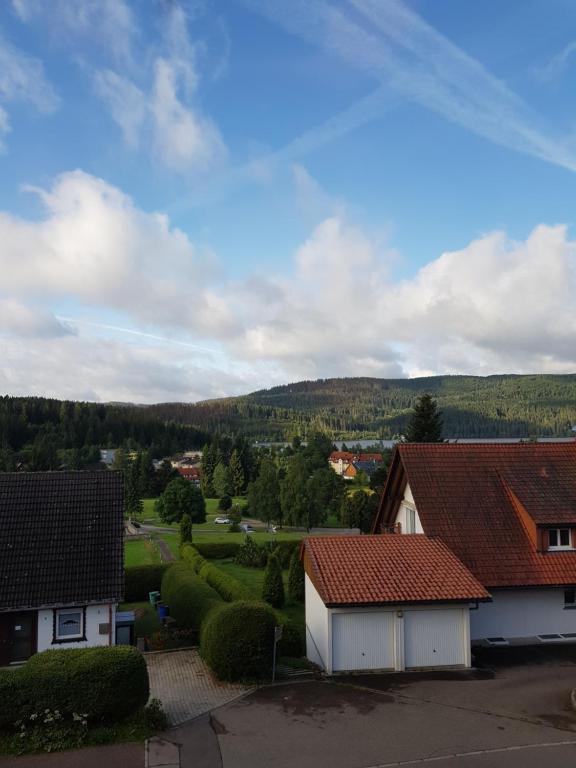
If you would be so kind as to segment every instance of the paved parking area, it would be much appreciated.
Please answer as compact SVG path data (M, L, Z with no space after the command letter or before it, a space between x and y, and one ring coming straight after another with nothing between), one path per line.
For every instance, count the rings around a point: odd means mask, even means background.
M151 653L145 654L150 680L151 696L161 700L171 725L177 725L210 711L241 696L251 689L244 686L221 683L215 680L196 649L187 649L168 652Z

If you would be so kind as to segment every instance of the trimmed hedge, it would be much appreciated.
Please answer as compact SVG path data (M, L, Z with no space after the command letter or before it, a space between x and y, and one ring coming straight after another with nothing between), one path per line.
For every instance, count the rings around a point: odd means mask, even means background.
M162 601L169 606L170 615L175 619L178 624L179 628L200 629L204 619L211 610L221 604L222 600L217 592L198 576L193 567L187 562L180 561L171 565L162 578L161 593Z
M236 555L241 544L237 542L216 542L198 543L194 542L194 546L203 557L207 559L215 559L234 558Z
M163 563L161 564L156 564L136 566L125 569L125 602L140 602L149 599L149 592L160 590L162 579L165 572L170 567L170 563Z
M64 714L87 714L91 722L119 722L145 706L149 696L149 685L147 668L143 656L134 648L125 646L50 650L34 655L21 668L0 672L0 730L12 729L16 720L24 719L29 720L31 714L57 709Z
M217 591L221 598L227 602L232 602L238 600L250 600L252 596L251 592L235 578L225 573L215 566L203 558L200 554L193 546L186 545L181 548L182 559L189 563L194 569L201 579Z
M239 601L224 606L216 610L207 617L201 632L201 654L220 680L235 681L243 679L259 679L266 678L271 674L274 636L274 628L276 624L276 613L265 603L249 601Z

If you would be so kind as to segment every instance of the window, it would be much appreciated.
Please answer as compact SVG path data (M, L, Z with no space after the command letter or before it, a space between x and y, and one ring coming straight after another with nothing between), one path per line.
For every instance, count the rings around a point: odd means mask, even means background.
M564 590L564 608L576 608L576 588L568 588Z
M558 528L556 529L549 529L548 533L549 537L549 549L553 550L566 549L571 549L571 544L570 529L566 528Z
M55 612L54 642L63 642L83 639L84 633L84 616L82 610L75 609L73 610L60 610Z
M409 507L406 507L406 533L409 534L415 533L416 526L415 521L415 510Z

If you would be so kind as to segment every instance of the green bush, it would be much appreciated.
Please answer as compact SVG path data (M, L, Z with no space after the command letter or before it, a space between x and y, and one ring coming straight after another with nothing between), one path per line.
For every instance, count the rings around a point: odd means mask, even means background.
M278 623L282 624L283 630L282 637L278 644L278 655L298 658L305 655L305 641L304 628L296 624L281 616Z
M210 611L222 602L218 593L199 577L192 566L187 562L180 561L172 564L163 577L161 588L162 601L168 605L170 614L176 621L179 628L200 629L203 620Z
M215 559L234 558L241 546L239 542L219 542L197 543L195 542L194 546L203 557L207 559Z
M233 503L231 495L224 495L219 499L218 506L218 510L225 511L225 512L231 509Z
M239 548L235 557L235 563L249 567L260 568L265 566L268 557L266 550L262 547L258 546L251 537L247 535L244 543Z
M305 586L304 569L303 564L301 560L299 551L295 550L291 556L288 578L288 590L289 598L295 602L302 602L304 599Z
M247 601L239 601L223 606L209 615L202 628L201 637L201 652L203 657L219 679L229 681L261 679L268 677L271 673L276 613L264 603Z
M219 594L221 598L227 602L231 602L237 600L246 600L251 598L251 594L249 590L236 579L218 568L202 557L193 546L184 546L181 551L182 559L191 564L197 574Z
M29 720L31 714L56 709L66 715L87 714L90 721L115 722L121 721L146 704L149 696L149 686L147 669L143 656L134 648L125 646L50 650L34 655L20 669L0 672L0 730L6 730L18 720Z
M125 569L125 602L137 602L149 599L149 592L160 590L160 587L164 573L170 565L170 563L156 564L136 566Z
M288 569L292 556L295 551L299 552L301 544L300 540L288 540L286 541L274 541L268 542L264 545L267 553L274 552L277 556L283 569Z
M285 597L281 566L276 553L271 553L268 558L267 564L265 569L262 590L262 599L271 605L276 608L281 608L285 602Z

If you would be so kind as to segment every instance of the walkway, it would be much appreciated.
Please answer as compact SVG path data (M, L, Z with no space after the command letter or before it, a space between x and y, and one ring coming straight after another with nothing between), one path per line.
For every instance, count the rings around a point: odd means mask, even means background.
M221 683L215 680L196 649L170 651L145 654L150 679L151 697L160 699L171 725L177 725L194 718L226 703L230 702L252 689L246 686Z

